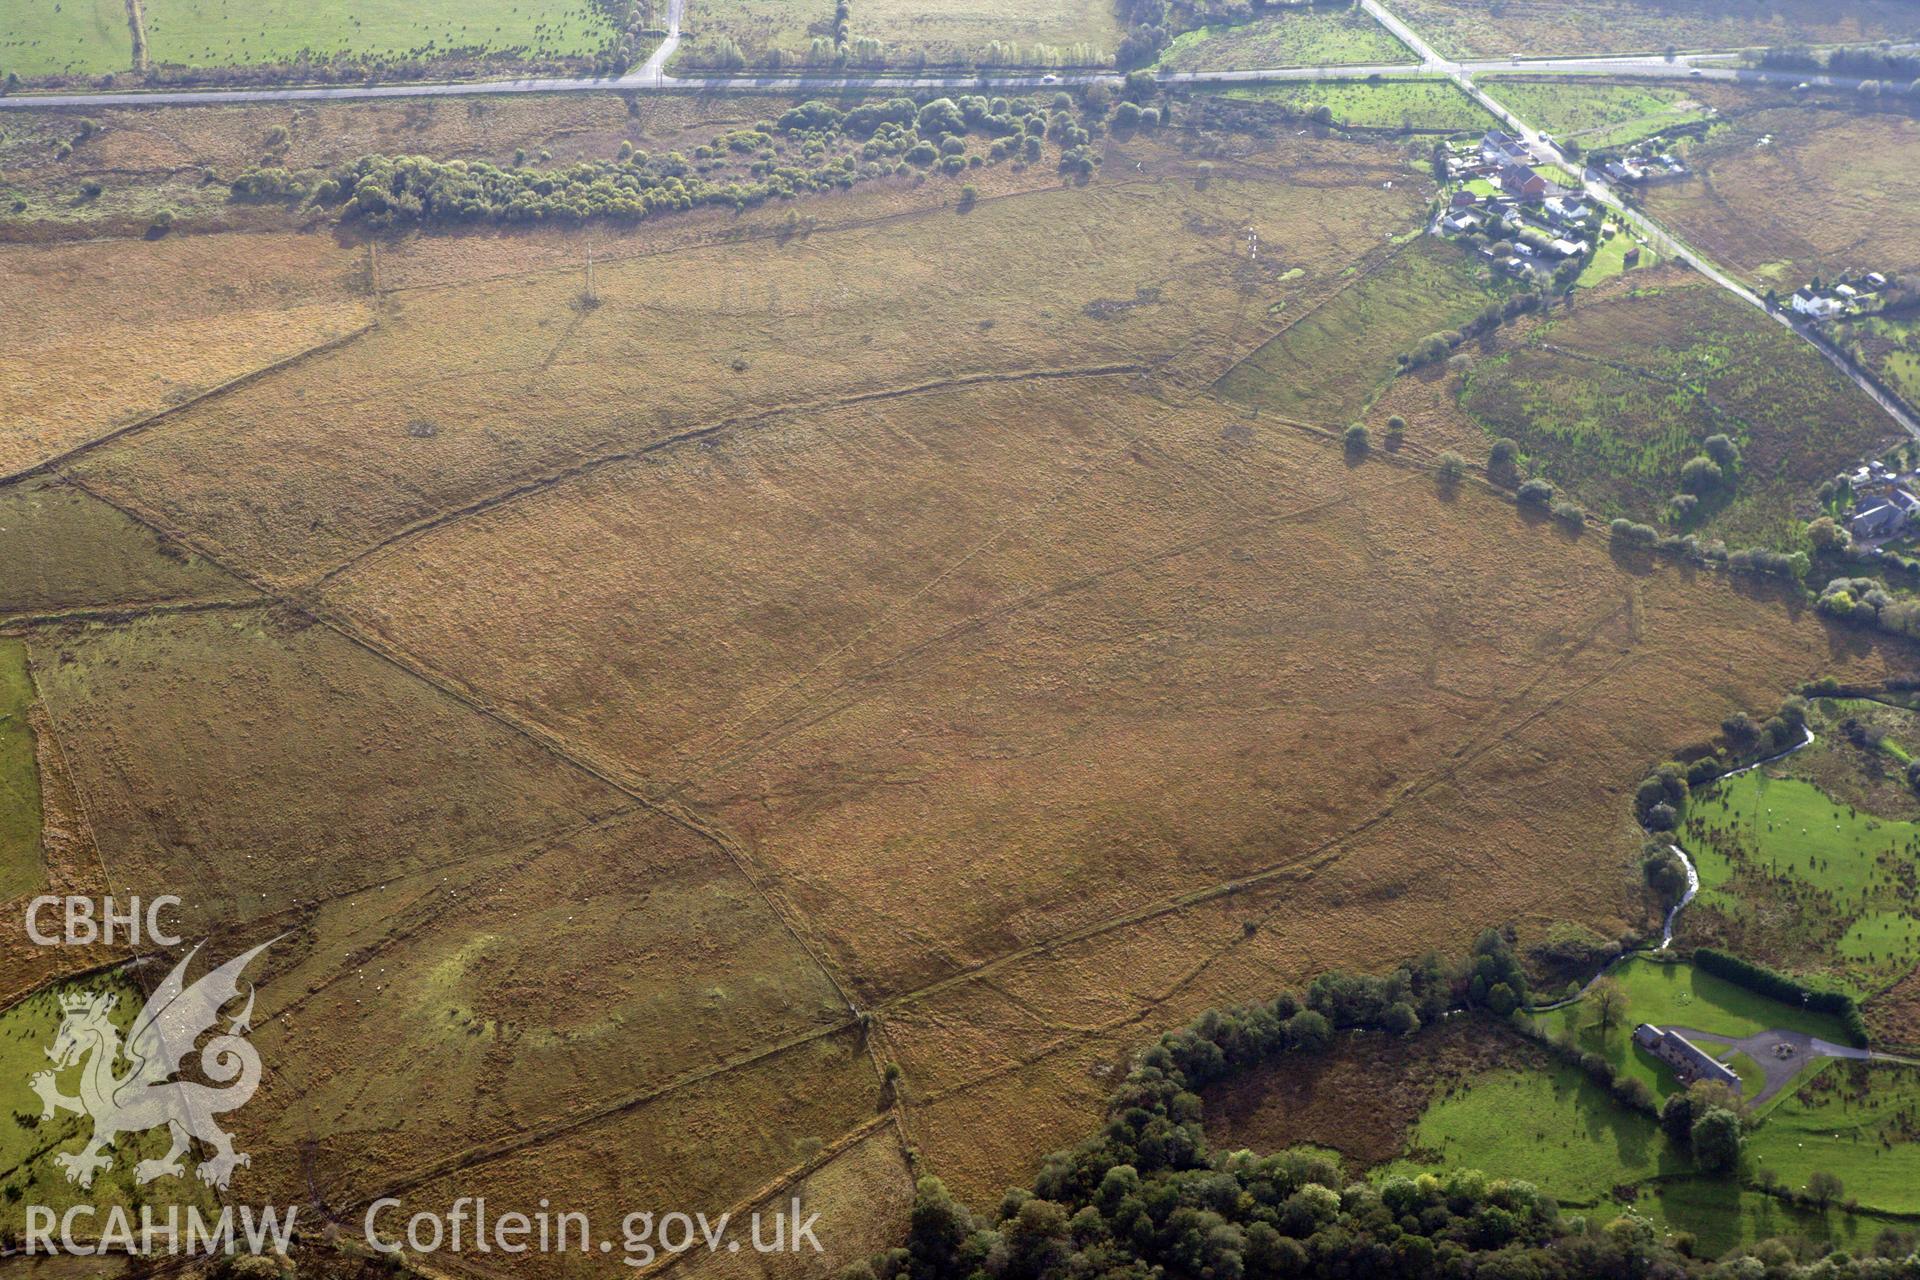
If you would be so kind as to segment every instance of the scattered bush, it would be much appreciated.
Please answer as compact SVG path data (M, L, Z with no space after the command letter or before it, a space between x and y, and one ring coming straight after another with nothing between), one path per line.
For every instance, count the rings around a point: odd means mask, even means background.
M1553 501L1555 491L1550 482L1536 477L1523 483L1517 492L1516 497L1522 504L1539 507L1545 507Z

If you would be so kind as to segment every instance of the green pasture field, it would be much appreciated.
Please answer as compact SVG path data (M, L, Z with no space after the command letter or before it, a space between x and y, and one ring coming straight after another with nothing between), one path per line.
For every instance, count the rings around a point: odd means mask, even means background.
M1178 72L1200 70L1249 70L1309 65L1401 63L1415 61L1413 54L1395 37L1359 8L1304 7L1242 24L1206 26L1178 35L1160 55L1159 70Z
M1614 235L1602 241L1575 282L1578 287L1590 287L1629 270L1657 265L1658 259L1649 247L1637 246L1632 236L1623 231L1616 230ZM1640 256L1632 269L1625 262L1626 252L1632 247L1640 247Z
M1884 1064L1837 1063L1784 1100L1752 1135L1747 1153L1753 1169L1772 1169L1786 1189L1803 1189L1810 1174L1826 1171L1842 1179L1844 1197L1872 1210L1911 1215L1920 1211L1920 1069Z
M1773 920L1792 920L1790 954L1768 958L1794 971L1828 973L1856 995L1868 995L1910 971L1920 960L1920 924L1902 893L1920 867L1920 824L1883 818L1837 800L1803 779L1773 776L1758 768L1721 783L1688 803L1681 842L1697 862L1703 884L1699 902L1738 922L1759 913Z
M1489 92L1524 119L1559 138L1575 140L1588 149L1624 146L1676 125L1707 118L1711 109L1693 100L1682 87L1648 83L1611 83L1564 75L1550 80L1496 75L1482 81Z
M1499 1069L1477 1075L1437 1097L1415 1124L1408 1157L1389 1166L1383 1172L1412 1174L1436 1167L1476 1168L1533 1182L1568 1205L1594 1206L1605 1201L1612 1188L1661 1174L1686 1173L1689 1163L1671 1150L1653 1119L1622 1107L1574 1067L1559 1063L1546 1070Z
M1901 396L1911 404L1920 404L1920 316L1908 314L1892 318L1874 316L1835 327L1834 334Z
M1724 1042L1703 1038L1700 1046L1722 1057L1730 1042L1773 1028L1802 1031L1839 1043L1844 1041L1844 1031L1836 1019L1788 1006L1711 975L1687 963L1666 963L1638 957L1616 967L1611 974L1627 995L1626 1015L1603 1033L1589 998L1534 1015L1541 1028L1554 1040L1571 1034L1581 1049L1603 1055L1620 1074L1643 1081L1660 1098L1681 1090L1669 1067L1632 1043L1631 1030L1640 1023L1691 1028L1724 1036ZM1749 1060L1745 1071L1737 1061L1730 1064L1757 1090L1758 1068Z
M8 0L0 26L0 79L10 72L25 79L65 75L97 75L130 69L132 62L132 37L124 0Z
M1414 129L1428 131L1463 132L1482 130L1494 124L1493 116L1450 81L1423 79L1385 79L1377 81L1355 80L1236 85L1221 91L1221 96L1231 99L1284 103L1299 111L1325 104L1337 126L1358 129ZM1488 183L1485 194L1494 191Z
M34 737L26 718L33 697L24 642L0 639L0 899L13 899L38 887L44 878L40 851L41 801Z
M289 61L305 53L321 59L337 55L404 60L463 50L497 54L519 51L531 56L590 56L602 50L614 36L608 21L589 0L248 0L142 0L151 63L206 67Z
M1733 1180L1701 1176L1659 1180L1644 1187L1633 1209L1671 1231L1692 1233L1697 1243L1697 1256L1718 1257L1735 1248L1767 1239L1799 1236L1844 1248L1867 1248L1886 1227L1905 1225L1866 1212L1820 1211L1799 1207Z
M1498 296L1482 279L1485 270L1453 246L1425 235L1368 278L1351 285L1254 352L1220 379L1219 389L1230 399L1316 423L1338 425L1351 421L1395 372L1397 355L1432 333L1462 325Z
M9 1082L9 1102L0 1114L0 1230L20 1239L28 1204L45 1205L59 1212L79 1203L97 1206L96 1224L111 1206L129 1207L143 1203L154 1205L164 1221L164 1206L171 1203L199 1205L203 1213L217 1210L214 1193L193 1175L193 1161L187 1161L187 1177L164 1177L136 1188L133 1173L138 1160L164 1156L170 1141L165 1128L121 1136L111 1151L113 1165L99 1173L89 1191L70 1183L53 1159L54 1154L80 1151L93 1123L88 1117L63 1110L51 1119L41 1120L41 1102L28 1085L32 1076L52 1066L44 1051L54 1044L63 1015L59 1001L62 994L112 992L118 1001L110 1019L124 1031L142 1007L145 993L123 971L67 983L35 993L0 1014L0 1076ZM76 1093L80 1070L71 1067L59 1073L58 1083L63 1093ZM85 1236L89 1225L82 1221L75 1232ZM115 1065L118 1073L126 1071L125 1062Z

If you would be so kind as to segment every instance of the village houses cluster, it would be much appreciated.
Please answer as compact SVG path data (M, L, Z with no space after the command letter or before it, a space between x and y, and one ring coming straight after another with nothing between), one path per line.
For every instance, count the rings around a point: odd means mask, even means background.
M1512 274L1529 274L1549 270L1563 260L1583 258L1598 244L1604 215L1580 193L1552 181L1535 170L1525 144L1498 130L1489 130L1473 150L1448 155L1448 177L1463 184L1452 196L1434 226L1437 234L1483 240L1477 252Z
M1908 531L1920 513L1920 499L1913 491L1920 483L1920 472L1896 473L1877 459L1842 477L1852 492L1854 505L1846 521L1848 532L1857 543L1872 543L1896 537Z
M1844 315L1859 314L1874 309L1877 300L1889 286L1889 278L1880 272L1870 272L1855 276L1843 276L1826 284L1817 279L1793 293L1788 305L1793 312L1811 320L1825 320Z

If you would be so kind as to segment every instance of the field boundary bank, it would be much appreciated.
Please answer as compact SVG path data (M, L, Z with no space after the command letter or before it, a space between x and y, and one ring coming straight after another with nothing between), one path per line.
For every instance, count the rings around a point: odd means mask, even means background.
M291 354L281 359L246 372L184 400L122 425L24 468L0 476L0 487L37 475L61 472L62 468L101 448L158 425L168 418L239 389L309 358L322 355L356 341L379 327L377 318L358 328Z
M885 388L822 400L766 407L680 431L645 444L588 457L411 524L334 566L296 580L307 587L320 588L412 539L612 466L780 418L815 413L969 387L1034 381L1153 375L1155 366L1139 361L1077 367L975 372L902 387Z
M125 0L125 9L130 30L132 71L145 72L149 66L149 56L141 0Z
M195 540L126 503L107 498L79 478L68 477L76 487L158 533L171 537L239 580L261 591L275 602L326 627L359 648L433 688L447 698L533 744L580 773L592 777L673 822L716 844L736 865L741 874L852 1012L857 1009L840 974L826 963L803 918L797 923L784 904L748 869L742 853L704 824L695 821L680 807L661 804L638 785L627 783L608 766L585 755L548 728L505 711L463 682L445 674L383 638L376 640L346 619L279 593L271 584L205 550Z
M811 1044L860 1028L860 1018L847 1017L834 1024L791 1035L708 1066L683 1072L655 1086L584 1113L573 1114L534 1130L510 1134L445 1158L374 1190L342 1202L339 1208L355 1209L385 1195L400 1195L447 1176L468 1170L592 1127L689 1087L770 1060ZM888 1117L883 1114L864 1124L882 1122Z
M0 633L12 628L51 628L73 623L125 623L152 616L255 609L273 603L267 597L255 595L240 597L176 598L147 601L118 602L94 606L80 606L36 612L0 613Z
M1419 231L1404 242L1393 246L1373 264L1363 268L1254 344L1249 351L1235 360L1210 383L1207 390L1224 400L1228 399L1219 390L1220 385L1241 366L1273 342L1286 335L1294 327L1304 322L1352 288L1375 275L1412 248L1424 231Z

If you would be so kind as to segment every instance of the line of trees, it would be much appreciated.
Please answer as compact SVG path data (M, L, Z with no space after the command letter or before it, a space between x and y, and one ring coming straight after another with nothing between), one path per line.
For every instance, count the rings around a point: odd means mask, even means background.
M660 212L715 206L739 210L798 195L849 188L859 181L932 169L953 173L1002 160L1024 165L1038 160L1048 140L1059 149L1061 172L1090 173L1097 161L1090 144L1105 110L1087 119L1064 92L1050 103L971 95L918 100L902 97L843 110L820 100L804 103L755 128L735 129L695 149L692 160L678 152L652 156L623 143L618 159L538 167L517 156L513 165L420 156L366 155L327 171L294 172L276 164L247 169L230 184L237 200L306 203L372 228L469 223L573 222L602 218L634 222ZM1123 101L1129 127L1149 127L1159 122L1159 112ZM968 146L975 134L990 140L985 154Z
M1768 997L1789 1004L1801 1003L1809 1010L1837 1016L1842 1020L1850 1043L1860 1048L1868 1044L1868 1033L1858 1004L1852 996L1844 992L1810 987L1762 965L1713 948L1703 947L1694 951L1693 962L1702 970Z

